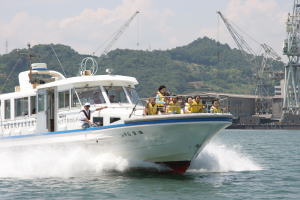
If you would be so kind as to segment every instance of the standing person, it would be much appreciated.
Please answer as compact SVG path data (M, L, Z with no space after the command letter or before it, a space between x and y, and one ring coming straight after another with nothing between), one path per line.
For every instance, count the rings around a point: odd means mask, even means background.
M158 90L156 94L156 99L155 101L158 107L158 110L161 112L165 112L165 108L166 104L165 100L166 92L167 91L166 86L162 85L158 88Z
M222 113L223 112L221 108L220 109L220 105L219 100L213 100L212 103L212 107L211 105L210 112L213 113Z
M154 115L158 114L158 107L156 103L154 98L152 97L150 97L147 104L146 105L144 112L145 115Z
M95 125L94 124L91 120L91 113L96 112L94 111L99 111L103 109L107 108L107 106L101 107L91 110L90 109L90 103L87 102L86 104L85 102L84 109L80 111L80 113L79 118L82 124L82 128L90 128L91 125Z

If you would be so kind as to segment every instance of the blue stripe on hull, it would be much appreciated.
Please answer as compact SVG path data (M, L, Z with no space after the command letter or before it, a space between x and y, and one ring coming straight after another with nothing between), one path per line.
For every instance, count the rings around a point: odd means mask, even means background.
M87 131L92 131L97 130L108 129L124 127L142 125L158 124L171 123L190 122L210 121L217 121L232 122L232 119L230 118L189 118L185 119L175 119L161 120L147 121L137 122L118 124L114 125L110 125L99 127L95 127L84 129L76 129L63 131L49 132L33 134L21 135L16 136L12 136L2 137L1 139L21 138L28 137L37 136L48 135L63 134L80 132Z

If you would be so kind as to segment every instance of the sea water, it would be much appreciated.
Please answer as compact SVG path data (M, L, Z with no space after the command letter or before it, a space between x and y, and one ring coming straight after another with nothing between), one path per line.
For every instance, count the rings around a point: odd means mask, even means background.
M165 168L151 163L127 159L107 152L100 154L77 147L59 149L34 147L20 151L14 150L0 152L0 199L126 199L130 200L137 199L207 199L296 199L300 199L300 131L270 130L266 131L256 130L225 130L212 140L198 157L192 163L186 174L180 175L167 173Z

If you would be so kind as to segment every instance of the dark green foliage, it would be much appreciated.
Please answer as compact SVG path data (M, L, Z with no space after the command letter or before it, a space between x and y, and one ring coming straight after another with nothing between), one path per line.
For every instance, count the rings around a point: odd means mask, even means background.
M110 52L109 54L98 59L99 69L98 74L104 74L105 68L112 68L114 74L126 75L136 77L140 83L137 88L141 96L145 97L154 95L158 87L163 84L167 86L172 93L181 94L188 92L199 91L209 91L239 93L252 93L255 86L254 72L257 69L243 58L238 50L232 49L226 44L221 44L206 37L197 39L188 45L165 51L152 51L122 50L118 49ZM37 45L32 48L32 53L38 56L33 58L33 62L46 62L49 69L58 71L63 73L59 64L51 47L52 46L55 50L61 62L68 77L78 75L81 60L88 55L81 55L69 47L61 44L54 45L50 45ZM29 53L24 49L20 50L15 50L8 54L0 56L0 83L2 87L5 81L12 69L13 73L2 92L12 91L14 86L17 85L17 77L18 73L28 69L29 63L27 57L19 53ZM277 70L283 70L283 63L275 61L272 63ZM261 60L258 56L256 59Z

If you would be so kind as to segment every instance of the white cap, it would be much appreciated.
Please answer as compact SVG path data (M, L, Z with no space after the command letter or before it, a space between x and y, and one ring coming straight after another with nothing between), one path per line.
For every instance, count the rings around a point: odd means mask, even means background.
M90 106L90 104L91 103L87 102L83 105L86 106Z

